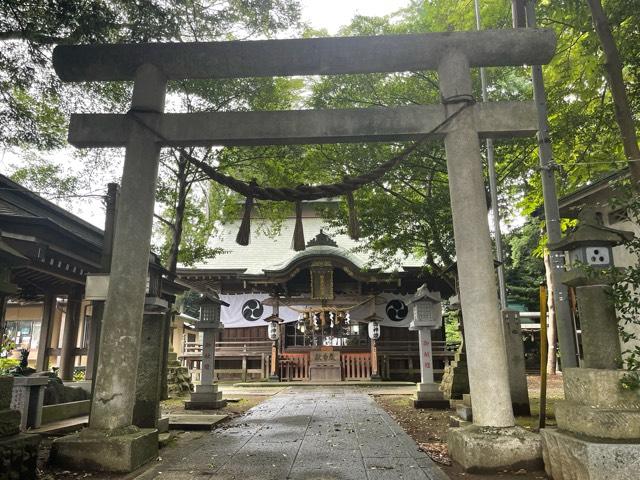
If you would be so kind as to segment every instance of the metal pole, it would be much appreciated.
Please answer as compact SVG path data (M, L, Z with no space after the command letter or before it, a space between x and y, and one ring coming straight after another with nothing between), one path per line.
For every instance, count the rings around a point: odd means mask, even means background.
M539 129L538 133L539 159L542 182L546 228L549 243L558 242L561 238L561 227L554 172L555 166L553 162L551 144L547 114L547 107L542 68L540 65L532 65L532 74L534 100L537 106ZM578 367L576 347L574 340L574 327L569 305L567 288L561 281L560 275L564 270L564 252L558 252L550 251L550 257L552 268L550 273L553 285L553 296L556 309L556 317L559 346L562 368ZM526 0L526 23L528 28L536 28L535 0Z
M489 182L492 211L492 218L494 230L496 250L496 254L499 265L497 269L499 292L501 307L503 310L507 309L507 299L504 273L503 258L503 248L501 231L500 226L500 218L497 194L497 180L495 168L495 152L493 140L489 138L486 139L487 159ZM486 73L484 68L480 66L480 73L483 103L488 101ZM481 24L479 4L479 0L474 0L476 24L477 30L481 30Z

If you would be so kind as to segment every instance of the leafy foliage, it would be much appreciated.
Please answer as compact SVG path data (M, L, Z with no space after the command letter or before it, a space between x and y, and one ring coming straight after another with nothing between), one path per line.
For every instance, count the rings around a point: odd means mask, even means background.
M510 232L504 236L505 258L505 282L507 286L507 295L509 303L524 303L529 311L537 311L539 307L539 284L544 281L544 262L541 255L537 254L539 245L541 241L541 232L540 225L535 221L529 221L519 228Z
M635 264L619 269L614 269L609 273L612 277L612 296L618 319L618 327L623 347L622 355L623 365L628 372L623 378L621 384L623 388L636 390L640 388L640 337L637 332L640 328L640 238L636 236L624 243L624 247L636 260ZM620 182L617 188L618 196L612 203L614 208L622 207L626 208L628 217L637 222L640 217L640 197L632 193L631 185L628 179Z
M3 0L0 4L0 121L0 145L30 147L46 149L64 146L64 135L68 110L85 98L82 94L88 90L108 103L110 95L121 89L108 86L61 86L51 67L51 54L53 46L60 44L93 43L131 43L157 41L204 41L218 39L229 39L235 36L269 35L278 30L290 27L299 18L299 6L295 0L115 0L107 2L100 0L57 0L45 1Z

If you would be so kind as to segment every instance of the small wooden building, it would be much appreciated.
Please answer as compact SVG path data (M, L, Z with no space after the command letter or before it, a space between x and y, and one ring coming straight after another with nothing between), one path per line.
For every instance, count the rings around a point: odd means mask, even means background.
M62 380L71 380L77 371L86 371L86 379L91 378L99 324L94 308L98 302L88 301L84 299L87 274L106 272L105 264L109 264L108 250L105 245L105 232L4 176L0 174L0 333L7 333L18 347L30 350L29 364L38 370L46 370L58 366ZM176 295L186 289L168 277L157 256L151 252L149 256L150 288L155 290L154 295L173 303Z
M335 202L308 202L303 204L303 230L307 240L305 249L297 252L292 249L292 238L296 220L292 215L267 234L270 224L253 211L251 240L248 246L236 245L235 240L239 222L224 225L219 235L211 241L212 246L221 248L224 253L189 268L178 268L178 275L183 281L204 291L214 291L231 306L222 310L224 329L220 332L216 349L216 370L219 379L263 379L275 373L283 380L324 380L314 376L314 363L336 363L332 379L353 380L368 380L377 375L383 379L417 381L420 370L417 333L408 329L412 316L408 305L418 287L426 283L431 291L440 291L445 298L452 293L451 287L441 279L426 274L419 259L400 256L383 263L377 260L356 241L343 234L335 234L319 214L320 209L335 206ZM442 330L436 330L433 337L436 373L441 373L453 351L446 348ZM185 342L181 357L197 378L200 361L200 346L197 341ZM275 343L269 337L267 325L271 319L277 321L279 338ZM368 333L368 325L371 321L379 324L380 338L373 342ZM277 355L277 362L272 361L272 355Z

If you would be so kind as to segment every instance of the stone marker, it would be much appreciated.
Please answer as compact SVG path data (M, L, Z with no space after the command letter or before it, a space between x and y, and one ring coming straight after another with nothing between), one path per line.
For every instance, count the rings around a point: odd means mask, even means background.
M42 413L44 398L44 390L48 383L49 379L45 377L26 376L28 377L14 377L12 396L11 399L11 408L20 412L21 418L20 426L22 431L28 428L36 428L40 427L42 419Z
M38 446L41 439L40 435L20 433L21 423L21 416L19 412L10 408L12 397L12 388L14 377L6 376L0 376L0 478L6 479L35 480L38 454Z
M527 416L531 415L528 392L528 388L525 365L524 348L519 312L510 310L502 310L503 324L508 361L510 389L513 411L514 415Z

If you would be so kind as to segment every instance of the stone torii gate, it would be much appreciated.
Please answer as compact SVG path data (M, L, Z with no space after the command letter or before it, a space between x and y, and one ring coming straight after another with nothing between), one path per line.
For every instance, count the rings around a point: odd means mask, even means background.
M510 397L506 355L498 305L485 198L479 137L533 136L537 130L534 102L507 102L468 104L472 94L470 67L546 64L555 52L555 35L549 30L519 29L494 31L433 33L412 35L203 43L59 46L54 50L54 67L62 81L135 81L130 114L73 114L68 141L78 147L126 147L108 295L106 301L89 428L78 434L56 440L54 449L57 460L68 464L110 470L130 470L157 455L157 431L133 426L138 354L140 347L146 275L160 147L221 146L393 141L422 139L428 133L444 139L447 162L471 388L475 427L501 427L501 438L512 436L514 424ZM443 104L432 105L340 110L163 114L167 80L400 72L437 69ZM500 460L506 465L522 459L523 452L511 453ZM455 118L433 131L454 113ZM465 465L465 458L455 458Z

